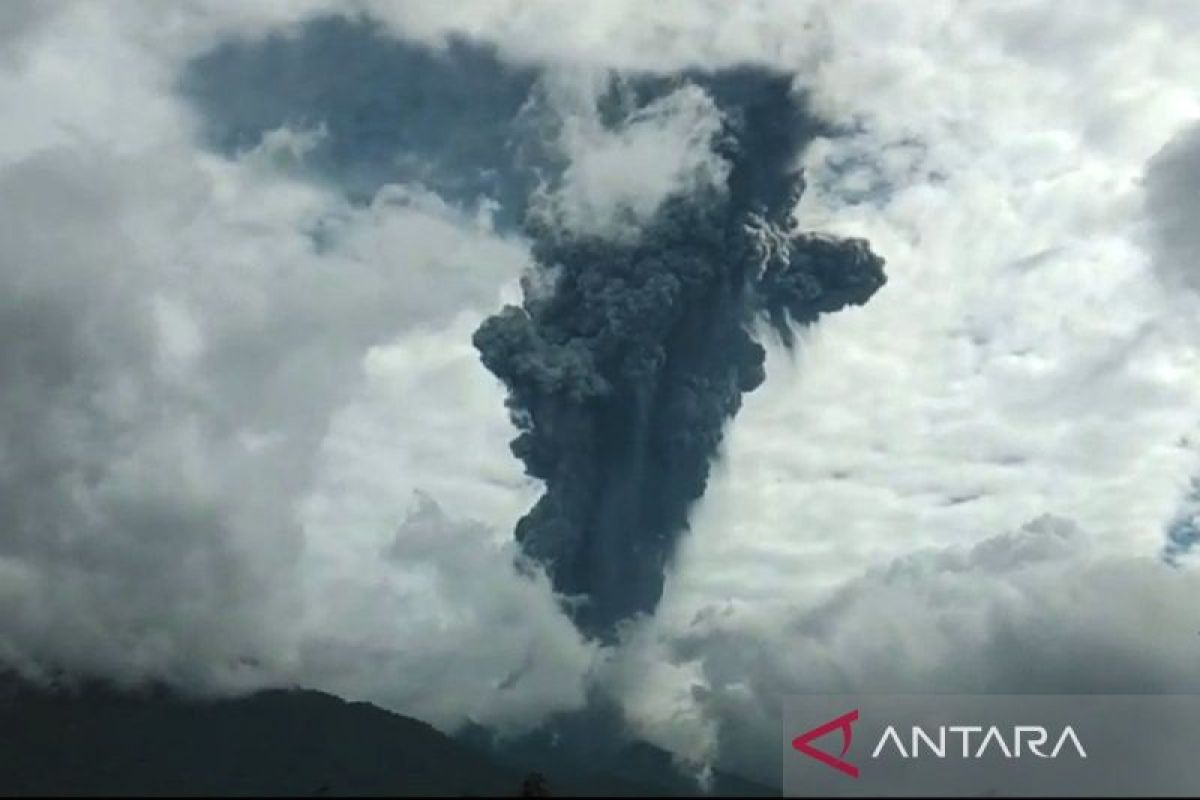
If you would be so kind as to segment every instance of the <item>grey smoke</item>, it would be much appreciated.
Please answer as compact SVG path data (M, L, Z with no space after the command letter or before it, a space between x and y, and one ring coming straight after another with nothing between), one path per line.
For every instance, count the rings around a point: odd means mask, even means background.
M868 298L883 283L882 264L862 242L798 234L791 214L803 188L797 157L809 139L832 132L807 113L787 74L750 66L711 72L598 76L506 62L485 45L452 38L441 50L387 37L368 22L328 18L307 24L299 36L227 42L190 64L180 86L202 110L210 143L228 153L243 151L280 126L324 130L298 166L362 199L390 181L419 182L460 207L492 206L500 229L523 228L538 267L526 278L523 304L504 309L484 324L474 338L485 365L505 383L518 436L512 447L529 474L547 483L545 496L516 528L523 551L545 567L584 631L609 637L618 621L654 608L662 591L663 573L693 501L701 496L726 422L763 378L763 349L749 332L760 317L790 346L795 326ZM619 160L598 166L588 161L599 150ZM570 139L581 126L594 138Z
M577 625L587 634L611 640L623 620L655 609L663 590L664 574L693 502L702 495L728 420L737 413L743 396L764 381L764 349L752 335L755 319L763 316L790 347L794 326L809 324L823 314L866 302L884 283L883 262L863 241L797 233L792 211L804 186L796 164L802 147L818 130L791 89L790 76L753 67L710 73L620 80L602 100L615 122L683 83L699 85L712 97L724 121L711 147L729 165L726 182L672 193L632 238L576 229L531 216L528 226L537 268L551 279L527 281L523 305L506 307L481 325L474 338L485 366L506 383L512 419L520 431L511 448L530 474L546 482L545 494L517 526L516 536L525 553L545 566L558 592L576 601L569 606Z

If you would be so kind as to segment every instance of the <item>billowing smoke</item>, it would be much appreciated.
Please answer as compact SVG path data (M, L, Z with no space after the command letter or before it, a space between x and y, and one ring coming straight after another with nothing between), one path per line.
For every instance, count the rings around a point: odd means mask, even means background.
M631 79L602 98L614 126L681 84L702 88L719 111L721 122L709 145L726 167L720 181L694 182L672 193L632 233L559 223L551 214L531 214L528 221L537 273L525 281L522 306L509 306L483 322L473 338L485 365L507 385L512 419L520 431L511 447L530 475L545 481L545 494L515 528L523 552L545 566L557 591L566 597L575 623L587 634L611 641L621 621L655 608L663 592L664 574L693 502L702 495L727 422L738 411L742 396L764 381L764 349L752 336L756 317L763 316L790 347L794 326L811 323L821 314L866 302L884 283L883 262L863 241L797 233L792 213L803 187L796 156L816 131L787 75L742 67L715 73Z

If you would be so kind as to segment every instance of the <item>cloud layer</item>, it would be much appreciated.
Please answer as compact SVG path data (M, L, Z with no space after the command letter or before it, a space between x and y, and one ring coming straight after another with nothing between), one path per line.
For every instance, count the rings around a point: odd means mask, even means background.
M161 4L6 3L0 31L0 472L0 657L15 663L222 689L296 680L384 703L450 728L469 720L520 726L581 703L590 684L619 699L639 731L696 759L717 757L772 778L774 765L759 757L780 691L857 688L1071 690L1194 688L1196 568L1183 547L1173 568L1159 558L1169 530L1191 515L1199 398L1194 287L1199 46L1194 8L1180 3L862 3L548 3ZM704 97L684 91L621 131L597 126L593 100L608 68L676 70L752 61L794 71L822 114L842 131L809 148L801 226L868 238L889 263L889 288L868 306L825 320L802 337L796 354L768 352L769 381L747 400L673 571L661 609L621 646L600 652L581 643L542 579L513 569L509 531L537 494L509 453L502 393L470 349L470 331L515 291L529 260L526 244L479 192L504 200L502 183L474 173L461 184L403 169L381 182L371 160L335 170L341 116L322 119L304 97L228 147L213 146L215 113L183 79L206 54L275 33L297 42L304 21L334 11L378 21L373 47L453 47L453 36L481 42L511 71L543 69L565 176L553 208L565 219L596 222L616 207L653 208L657 192L712 169L700 147L713 120ZM389 59L374 73L349 71L387 97ZM640 165L625 181L613 164Z

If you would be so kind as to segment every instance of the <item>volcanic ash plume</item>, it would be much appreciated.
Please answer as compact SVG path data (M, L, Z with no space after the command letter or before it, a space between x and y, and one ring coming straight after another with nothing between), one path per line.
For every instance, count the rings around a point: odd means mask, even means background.
M566 597L576 625L588 635L612 641L622 620L655 609L663 591L664 573L693 502L702 495L728 419L740 409L741 396L764 381L764 349L750 334L755 316L762 314L790 347L794 325L810 324L821 314L864 303L885 283L882 260L861 240L797 234L791 213L803 187L796 158L814 127L783 75L745 69L675 79L701 87L720 110L722 124L711 148L727 165L721 185L703 184L670 194L632 236L589 232L530 216L529 226L538 273L526 281L522 306L508 306L482 324L473 338L486 367L507 384L511 417L520 431L511 447L530 475L545 481L546 493L517 525L516 536L525 554L544 565L557 591ZM632 84L644 97L671 85L657 77Z

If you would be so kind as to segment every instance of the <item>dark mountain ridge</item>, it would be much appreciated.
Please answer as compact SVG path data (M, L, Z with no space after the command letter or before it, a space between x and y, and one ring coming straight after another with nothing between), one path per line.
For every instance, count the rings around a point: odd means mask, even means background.
M158 685L128 691L92 681L43 687L11 675L0 675L0 795L251 796L519 796L532 773L541 773L544 787L557 796L676 796L700 793L660 757L663 773L649 777L642 766L636 779L606 772L602 763L587 769L576 763L515 764L503 755L484 752L462 740L449 737L427 724L363 702L349 702L325 693L297 688L266 690L238 698L204 699L186 697ZM756 785L734 779L730 786L759 789Z

